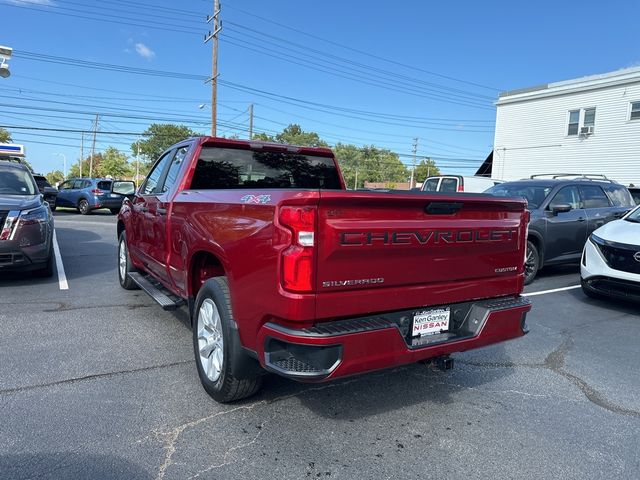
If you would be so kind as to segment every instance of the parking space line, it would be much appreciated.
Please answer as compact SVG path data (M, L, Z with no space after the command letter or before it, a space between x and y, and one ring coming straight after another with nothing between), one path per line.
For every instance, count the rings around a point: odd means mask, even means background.
M527 297L530 296L536 296L541 295L558 292L581 288L581 286L579 285L575 285L573 286L565 287L553 289L542 291L528 293L524 293L521 295Z
M53 245L56 264L58 275L59 286L60 290L68 290L69 288L61 256L56 234L55 230L54 228L53 237Z

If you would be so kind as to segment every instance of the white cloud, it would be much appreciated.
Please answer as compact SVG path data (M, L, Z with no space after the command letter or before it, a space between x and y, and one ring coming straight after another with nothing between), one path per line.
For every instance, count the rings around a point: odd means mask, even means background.
M138 54L142 57L148 60L152 59L156 56L155 52L148 47L142 43L136 43L135 45L135 49Z
M55 5L55 4L53 0L8 0L11 4L23 6L28 5L53 6Z

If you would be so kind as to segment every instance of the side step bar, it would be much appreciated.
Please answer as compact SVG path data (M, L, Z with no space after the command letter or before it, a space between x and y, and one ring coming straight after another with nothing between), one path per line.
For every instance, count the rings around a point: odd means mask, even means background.
M174 310L180 307L185 303L183 299L176 297L168 292L166 290L163 286L154 280L137 272L131 272L127 275L144 291L166 311Z

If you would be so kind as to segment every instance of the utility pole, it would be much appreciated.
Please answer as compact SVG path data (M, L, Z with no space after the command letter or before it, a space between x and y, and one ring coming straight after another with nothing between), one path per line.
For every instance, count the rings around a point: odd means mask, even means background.
M100 115L96 114L95 122L94 124L93 141L89 169L90 167L89 174L89 178L92 178L93 174L93 160L95 152L96 137L98 124L99 116Z
M79 175L82 179L82 167L84 156L83 148L84 140L84 131L82 131L81 134L81 153L79 167Z
M250 104L249 109L249 140L251 140L253 136L253 120L254 104Z
M139 142L140 141L136 142L136 174L135 181L136 187L138 186L139 170L139 156L140 150L139 146Z
M213 39L212 46L212 75L210 79L212 88L211 95L211 136L216 136L217 132L217 96L218 58L218 47L219 33L222 27L222 23L219 18L220 10L220 5L219 0L214 0L213 15L211 16L207 16L207 23L213 22L213 32L209 31L205 36L204 44Z
M411 190L414 186L414 177L416 165L416 161L418 142L419 138L414 138L413 149L413 166L411 171L410 188Z

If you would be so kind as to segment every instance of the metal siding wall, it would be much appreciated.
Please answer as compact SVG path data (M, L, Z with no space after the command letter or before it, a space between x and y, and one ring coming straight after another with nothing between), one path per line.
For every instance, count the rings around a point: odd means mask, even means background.
M497 109L493 167L493 177L508 180L525 178L533 174L558 172L604 174L613 179L626 185L630 183L640 185L640 120L629 121L629 102L640 101L640 82L624 86L609 87L588 92L570 93L547 98L533 99L511 104L499 105ZM568 110L596 107L596 113L594 134L586 138L566 135Z

